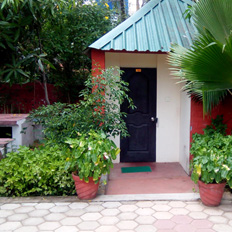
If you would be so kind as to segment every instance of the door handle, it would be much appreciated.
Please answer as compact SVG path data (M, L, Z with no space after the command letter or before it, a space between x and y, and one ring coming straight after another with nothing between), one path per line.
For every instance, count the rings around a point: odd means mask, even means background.
M154 122L158 123L156 122L158 122L158 118L151 117L151 121Z

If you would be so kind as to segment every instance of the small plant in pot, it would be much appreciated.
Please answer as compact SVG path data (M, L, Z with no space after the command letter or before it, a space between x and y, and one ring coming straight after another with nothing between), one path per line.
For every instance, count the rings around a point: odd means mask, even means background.
M225 131L226 127L222 127L222 118L217 117L217 119L212 120L212 125L206 127L203 134L194 134L192 146L190 151L193 156L193 159L191 164L192 168L192 173L191 177L193 181L199 185L200 196L203 203L208 206L216 206L220 204L224 191L225 186L227 183L231 189L232 187L232 135L225 135ZM215 122L218 122L218 126L215 127Z
M66 168L72 171L72 175L75 182L75 185L78 197L81 199L91 199L95 197L97 193L100 179L102 174L107 174L113 166L113 160L115 160L120 151L112 140L110 140L104 132L100 130L96 131L91 130L90 132L82 134L78 133L77 138L69 138L66 142L69 146L69 150L66 154L68 155L67 160Z
M80 101L76 104L70 104L56 103L52 105L41 107L33 112L30 117L33 122L42 125L45 138L52 144L58 144L65 145L69 144L69 148L63 152L67 160L66 169L77 173L82 180L82 184L93 181L95 188L102 174L109 173L111 167L113 167L112 160L114 160L119 152L119 150L113 142L108 138L118 136L125 137L129 135L126 124L124 120L126 114L120 110L120 106L124 101L128 101L128 107L135 109L132 99L128 95L128 83L120 79L121 72L117 67L113 67L104 70L100 70L100 74L95 76L90 75L85 82L85 87L80 93ZM94 197L94 192L92 195L84 198ZM79 192L79 198L83 198Z

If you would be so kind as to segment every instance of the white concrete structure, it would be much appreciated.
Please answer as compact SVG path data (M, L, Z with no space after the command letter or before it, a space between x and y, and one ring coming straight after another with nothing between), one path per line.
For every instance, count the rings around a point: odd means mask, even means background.
M27 145L25 146L33 145L34 141L39 138L38 137L38 133L42 131L40 130L36 130L34 124L33 126L32 122L27 121L28 114L1 114L0 117L0 129L3 128L11 128L12 134L11 132L11 137L14 141L8 143L7 148L8 153L9 151L18 149L20 145Z

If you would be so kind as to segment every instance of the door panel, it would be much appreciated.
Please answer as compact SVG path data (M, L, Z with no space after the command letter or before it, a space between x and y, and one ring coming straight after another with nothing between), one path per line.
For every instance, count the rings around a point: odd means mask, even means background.
M152 116L155 120L156 118L156 69L143 69L127 68L123 68L124 74L123 72L122 78L129 83L129 88L130 90L129 95L133 100L137 108L133 110L128 108L128 103L124 103L120 109L128 114L125 119L128 130L130 137L125 138L121 139L121 149L120 158L121 162L154 162L156 159L156 121L151 120Z

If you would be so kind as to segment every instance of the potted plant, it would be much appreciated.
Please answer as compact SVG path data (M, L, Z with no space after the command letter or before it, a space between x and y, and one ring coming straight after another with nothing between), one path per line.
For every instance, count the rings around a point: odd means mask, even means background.
M46 140L53 144L58 144L63 145L65 141L69 145L68 152L64 151L64 155L68 158L66 168L74 172L73 177L78 174L83 184L94 182L93 186L96 186L102 174L109 173L110 167L112 167L112 160L114 160L119 152L119 150L113 142L108 138L118 136L125 137L129 135L124 118L126 114L120 110L120 106L124 101L128 101L131 109L135 108L132 100L128 95L128 83L123 81L120 76L121 71L116 67L103 70L99 70L100 74L96 75L90 75L85 82L85 87L80 93L80 101L75 104L56 103L49 106L43 106L36 110L29 116L34 123L43 125L43 132ZM86 196L84 199L92 197L97 193L92 193L92 196ZM79 192L78 197L83 198Z
M100 179L102 174L107 174L113 166L113 160L115 160L120 151L112 140L110 140L107 136L102 130L96 131L91 130L90 132L82 134L78 133L76 138L69 138L66 142L69 146L66 168L72 171L72 175L75 182L75 185L78 197L81 199L91 199L95 197L97 193Z
M218 117L212 121L212 125L208 126L204 129L204 134L193 134L193 142L191 147L190 152L193 156L191 163L192 169L192 173L191 177L193 181L199 185L199 190L201 199L203 203L208 206L216 206L220 204L223 194L225 186L227 183L231 189L232 187L232 135L225 135L226 127L222 124L223 117Z

